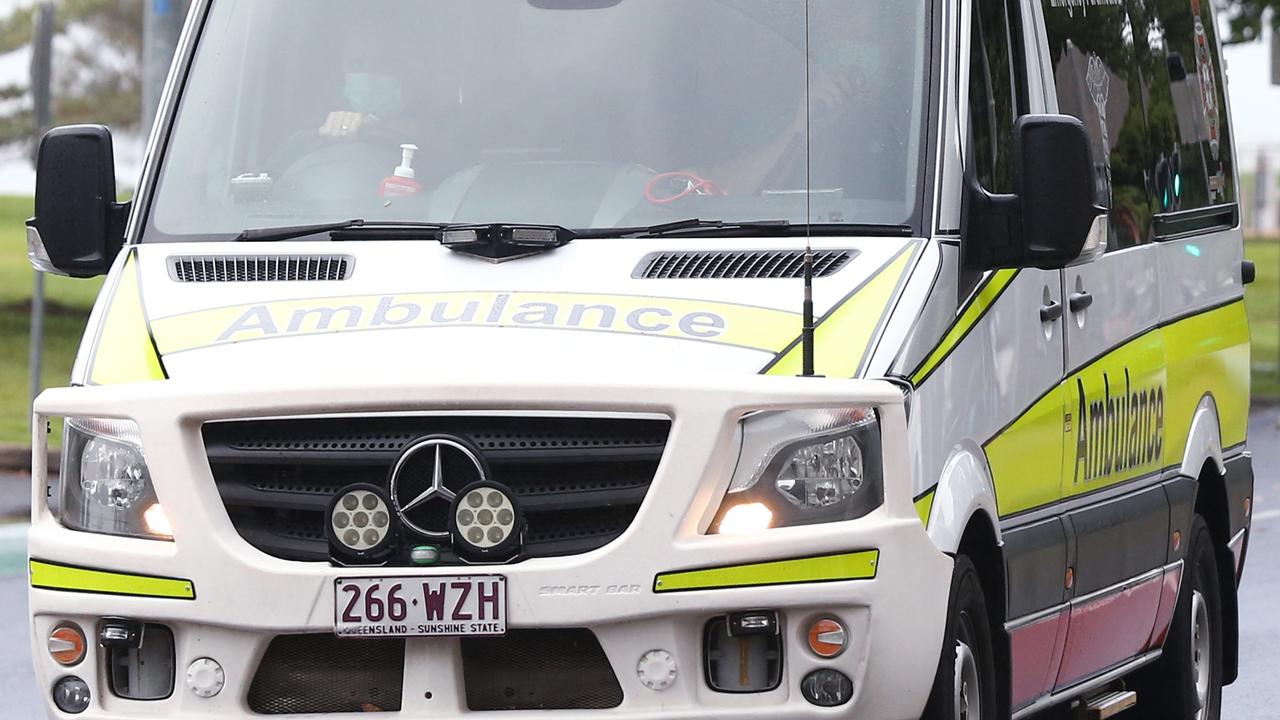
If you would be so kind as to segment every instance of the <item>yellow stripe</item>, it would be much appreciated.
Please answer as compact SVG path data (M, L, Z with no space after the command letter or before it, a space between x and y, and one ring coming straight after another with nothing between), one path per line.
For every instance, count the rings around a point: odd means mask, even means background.
M855 376L868 350L875 331L886 312L915 248L915 244L910 244L882 270L827 316L816 328L814 333L815 357L815 371L818 375L835 378L850 378ZM803 367L803 348L798 344L771 367L766 374L778 376L795 376L801 374Z
M80 568L31 560L30 565L30 584L34 588L148 597L193 600L195 596L193 583L188 580L135 575Z
M1250 372L1248 324L1243 302L1237 302L1159 327L1125 343L1073 373L984 445L995 486L999 514L1004 517L1149 475L1182 463L1195 410L1206 395L1211 396L1216 406L1224 449L1244 442L1247 434ZM1095 420L1094 406L1116 413L1127 424L1122 433L1107 431L1106 424L1084 427ZM1162 446L1158 454L1149 446L1157 437ZM1149 405L1152 397L1163 398L1163 405ZM1138 400L1124 405L1125 397ZM1118 409L1107 408L1109 399Z
M595 294L476 291L330 297L269 302L204 310L152 320L152 328L162 354L263 339L358 331L460 327L497 327L605 332L673 338L736 346L776 353L782 351L794 337L800 321L799 313L753 306L680 298Z
M1212 394L1217 409L1223 449L1246 441L1250 395L1250 336L1245 305L1242 301L1166 326L1163 331L1168 368L1168 386L1166 406L1167 428L1182 431L1177 435L1170 435L1166 444L1165 465L1176 465L1182 462L1188 433L1195 410L1206 393Z
M927 528L932 508L936 495L936 487L935 487L916 500L914 504L919 515L923 525Z
M126 261L107 307L101 334L93 356L90 380L92 384L105 385L162 380L165 376L149 334L142 303L135 256L131 253Z
M946 358L961 342L972 328L977 324L1017 275L1017 270L1005 269L994 272L961 312L960 316L943 338L939 344L912 375L911 382L918 387Z
M1024 510L1055 502L1061 497L1064 433L1064 385L1058 384L1024 413L1003 432L991 439L984 448L994 485L998 513L1001 517Z
M844 554L667 573L656 576L654 587L655 593L691 590L712 589L865 579L875 578L879 551L872 550Z

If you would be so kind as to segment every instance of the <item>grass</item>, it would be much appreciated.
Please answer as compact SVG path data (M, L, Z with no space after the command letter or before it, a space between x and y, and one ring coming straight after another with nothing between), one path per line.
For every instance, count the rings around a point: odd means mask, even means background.
M32 212L31 198L0 197L0 443L29 443L28 367L29 349L29 303L34 277L25 254L25 220ZM1248 288L1246 299L1253 336L1253 392L1256 399L1280 400L1280 239L1249 241L1245 254L1257 265L1257 281ZM46 275L46 298L50 308L46 320L42 387L64 386L70 375L72 362L89 312L100 288L101 279L82 280ZM54 446L60 439L60 428L55 427Z
M1254 398L1272 401L1280 400L1280 238L1266 240L1253 240L1246 243L1246 256L1255 263L1258 278L1246 290L1246 306L1249 314L1252 340L1253 383L1252 390Z
M24 222L32 213L32 198L0 197L0 443L29 444L29 403L30 301L35 275L27 260ZM45 275L45 294L47 306L41 388L65 386L70 376L72 362L89 313L101 285L101 279L84 280ZM55 426L53 444L60 442L60 427Z

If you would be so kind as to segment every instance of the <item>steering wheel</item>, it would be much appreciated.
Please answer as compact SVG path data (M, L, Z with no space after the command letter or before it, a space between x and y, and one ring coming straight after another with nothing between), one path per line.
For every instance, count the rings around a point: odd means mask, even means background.
M681 171L656 174L647 183L645 189L645 198L651 203L658 205L668 205L692 195L709 196L728 196L727 192L722 189L712 181L690 172ZM658 192L664 183L668 185L673 189L678 189L677 193L659 196Z
M372 180L367 193L371 196L376 194L378 181L392 173L400 160L399 145L410 142L408 137L383 127L366 126L359 135L348 137L336 137L324 136L313 130L299 131L290 136L269 157L265 166L276 180L272 191L288 188L296 190L307 187L317 187L324 178L314 176L328 166L345 167L364 180Z

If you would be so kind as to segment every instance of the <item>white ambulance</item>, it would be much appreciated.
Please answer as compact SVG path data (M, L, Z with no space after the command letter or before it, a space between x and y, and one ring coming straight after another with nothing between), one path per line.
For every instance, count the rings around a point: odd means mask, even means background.
M1042 717L1042 713L1214 720L1238 667L1238 585L1248 542L1253 476L1246 444L1250 357L1237 179L1219 43L1207 0L195 0L131 202L117 202L110 133L102 126L57 127L42 140L29 250L37 269L105 281L67 386L37 399L29 596L36 675L51 718L323 717L359 711L406 718L509 717L974 719ZM61 472L45 466L49 429L63 427Z

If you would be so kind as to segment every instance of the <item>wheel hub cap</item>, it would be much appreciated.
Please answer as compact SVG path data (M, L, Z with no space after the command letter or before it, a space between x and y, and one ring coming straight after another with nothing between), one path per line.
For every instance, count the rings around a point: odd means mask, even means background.
M980 689L976 659L968 644L958 640L956 647L954 700L955 716L959 720L978 720L982 717L980 702Z
M1199 707L1196 714L1196 720L1201 720L1206 717L1209 699L1212 662L1212 650L1210 644L1211 635L1207 604L1202 593L1196 590L1192 597L1192 631L1191 635L1193 667L1193 676Z

